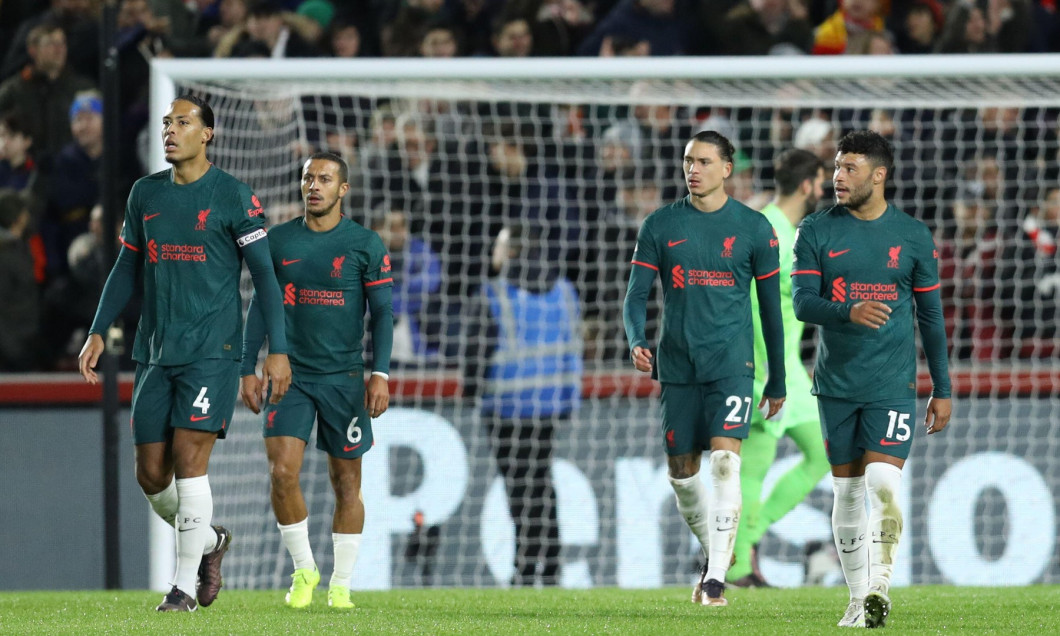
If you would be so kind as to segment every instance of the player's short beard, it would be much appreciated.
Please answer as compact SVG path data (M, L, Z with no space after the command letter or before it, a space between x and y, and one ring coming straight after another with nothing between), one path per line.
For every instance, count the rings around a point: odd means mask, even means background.
M860 210L871 198L873 193L872 184L866 183L863 187L856 190L852 189L848 191L848 201L845 205L848 209L855 210Z
M329 215L335 207L338 202L337 199L329 203L325 201L324 204L317 208L311 208L307 201L305 208L308 214L315 218L321 218Z

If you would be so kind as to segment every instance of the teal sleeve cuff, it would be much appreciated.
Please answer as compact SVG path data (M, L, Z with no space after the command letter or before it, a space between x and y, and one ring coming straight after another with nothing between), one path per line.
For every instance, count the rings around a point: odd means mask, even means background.
M949 398L951 394L951 386L948 371L948 355L943 310L939 291L937 287L931 291L915 292L916 312L919 330L933 385L932 397Z
M285 332L285 318L282 302L282 297L272 264L267 240L259 240L248 244L241 249L251 275L268 337L270 354L286 354L288 350Z
M88 333L103 335L125 307L132 295L135 286L137 265L139 260L136 254L128 248L123 246L120 251L103 289L94 319Z
M388 285L369 288L367 298L370 311L370 326L372 337L373 357L372 355L373 372L389 373L393 342L393 327L394 323L392 305L392 287Z
M784 338L783 318L780 303L779 278L776 274L756 281L756 291L759 304L759 310L768 363L768 376L763 392L766 397L777 398L786 397L785 373Z
M265 322L255 296L251 301L248 309L244 332L241 368L240 375L243 376L256 374L258 355L265 339Z

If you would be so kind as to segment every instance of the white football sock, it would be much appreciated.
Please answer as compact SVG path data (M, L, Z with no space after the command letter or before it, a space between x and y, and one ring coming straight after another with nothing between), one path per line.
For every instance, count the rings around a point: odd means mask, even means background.
M287 525L277 524L284 544L294 563L294 569L316 569L316 564L313 556L308 533L308 517L299 522Z
M330 587L336 585L349 588L354 567L358 555L362 534L347 534L333 533L334 559L334 571L329 583Z
M702 553L705 559L709 556L709 526L710 522L708 506L708 493L698 474L684 479L677 479L667 476L676 496L677 508L691 530L700 542Z
M188 595L195 597L197 573L206 544L216 544L216 534L211 526L213 507L212 494L207 475L198 477L175 480L179 501L176 519L176 541L177 563L173 584Z
M866 547L867 519L865 507L865 477L837 477L833 476L834 503L832 513L832 528L838 556L850 593L850 599L862 600L867 592L869 568L869 559Z
M903 518L899 500L902 472L897 466L882 462L875 462L867 464L865 477L870 507L868 526L871 536L869 578L869 587L888 592L903 526Z
M742 506L740 479L741 457L732 451L723 450L710 452L710 466L713 489L709 498L710 522L708 528L709 535L710 555L708 570L706 578L724 582L729 569Z
M178 507L179 500L177 492L176 481L175 479L170 482L168 486L160 492L155 494L143 493L156 514L157 514L170 526L175 527L175 519Z

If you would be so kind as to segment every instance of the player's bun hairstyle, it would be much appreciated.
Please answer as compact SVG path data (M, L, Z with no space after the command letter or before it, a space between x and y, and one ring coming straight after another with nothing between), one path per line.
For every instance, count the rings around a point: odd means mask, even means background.
M338 166L339 170L340 185L344 183L348 183L349 176L349 172L347 164L337 153L322 151L314 153L308 157L307 161L318 160L324 160L332 162Z
M708 143L715 146L722 160L730 163L734 163L735 147L725 136L718 132L713 130L705 130L697 133L692 137L692 141L704 143Z
M204 127L213 129L215 124L215 116L211 106L202 98L193 94L187 93L178 97L173 101L184 101L192 104L199 109L201 119ZM206 145L213 144L213 135Z
M887 179L892 175L894 158L892 145L886 139L876 132L867 130L856 130L848 133L841 138L837 147L838 153L843 154L849 153L863 155L875 167L885 167Z
M823 161L814 153L804 149L792 148L782 152L774 161L774 179L778 192L784 196L790 195L796 191L805 180L814 180L820 170L824 169Z

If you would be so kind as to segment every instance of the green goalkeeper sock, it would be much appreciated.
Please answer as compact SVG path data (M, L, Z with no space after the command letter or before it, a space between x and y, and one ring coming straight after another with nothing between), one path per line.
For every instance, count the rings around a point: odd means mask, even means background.
M755 532L750 538L752 544L757 543L770 525L782 518L805 498L829 471L829 464L825 452L819 424L815 422L808 422L786 430L786 434L792 439L803 454L803 460L778 479L766 500L761 506L758 523L754 527Z

